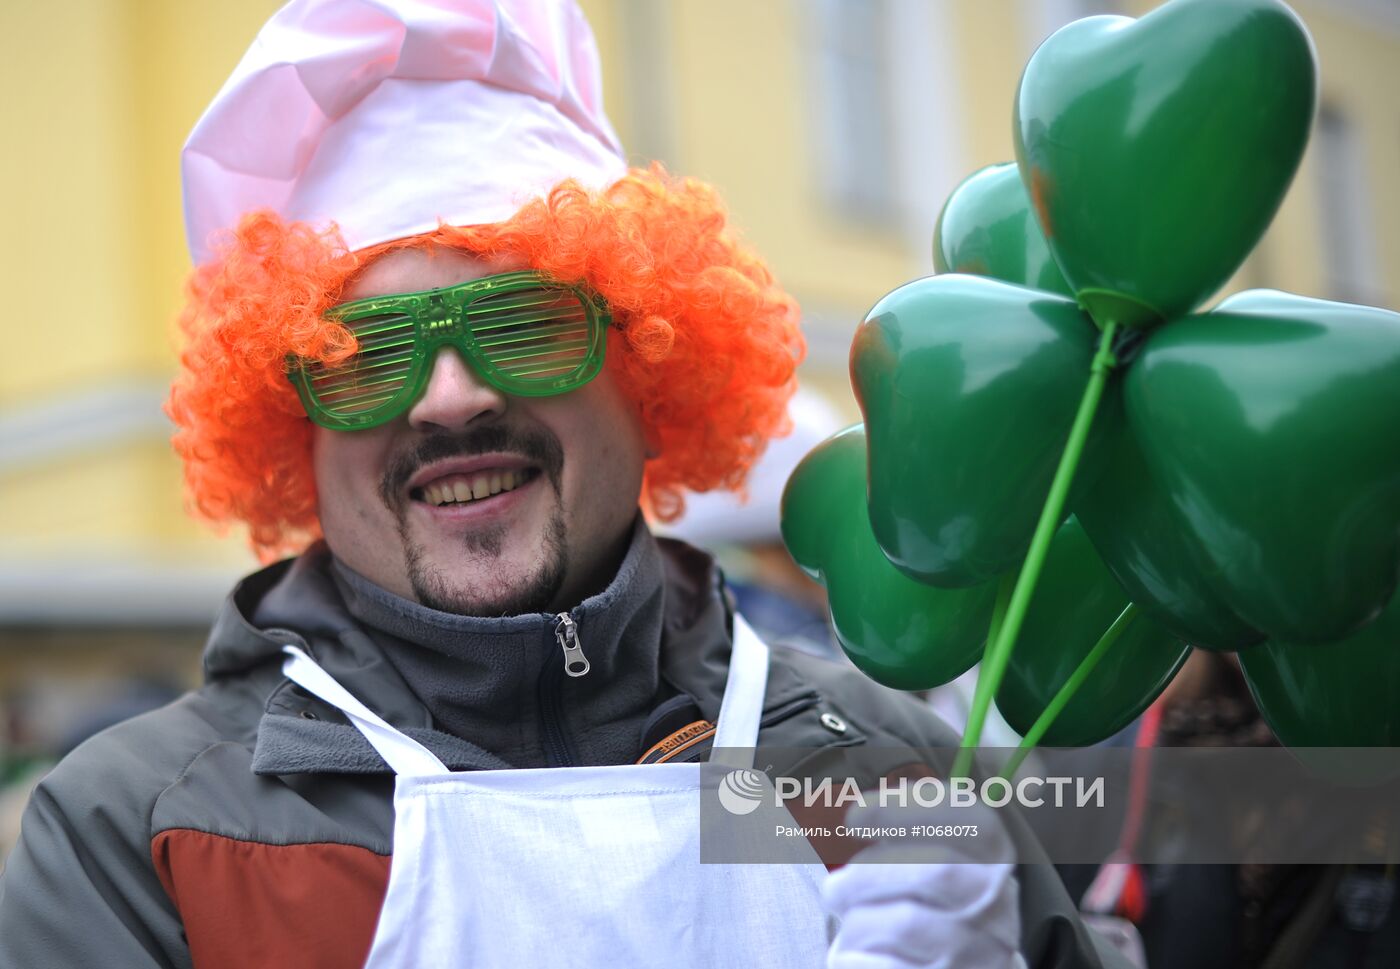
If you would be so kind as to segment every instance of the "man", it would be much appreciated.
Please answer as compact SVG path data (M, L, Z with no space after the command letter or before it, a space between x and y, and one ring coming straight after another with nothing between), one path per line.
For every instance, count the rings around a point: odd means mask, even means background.
M183 323L189 339L170 404L193 506L210 520L246 522L259 553L300 552L242 581L210 632L203 689L92 739L57 768L36 792L0 887L0 966L505 965L817 965L828 946L816 875L807 865L698 865L695 763L712 748L947 745L953 739L917 705L837 665L762 645L729 610L713 562L693 548L652 538L637 508L673 516L683 491L737 486L768 438L781 431L801 345L794 306L755 256L732 239L713 191L655 170L628 172L602 108L592 37L572 3L296 0L271 21L189 139L184 162L187 223L196 266ZM950 886L937 865L896 898L852 866L829 904L842 920L830 964L1017 964L1016 941L1030 966L1100 965L1048 867L999 864Z

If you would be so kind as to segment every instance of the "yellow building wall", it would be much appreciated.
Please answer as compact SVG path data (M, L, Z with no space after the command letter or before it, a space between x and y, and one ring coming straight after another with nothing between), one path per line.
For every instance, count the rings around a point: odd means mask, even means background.
M801 47L803 4L734 0L709 0L703 3L672 3L661 60L669 63L677 128L676 170L718 185L740 231L769 261L785 286L813 299L865 308L885 291L910 277L915 266L897 232L843 224L825 208L814 180L811 138L807 130L807 84ZM603 56L607 105L625 145L633 142L628 123L631 91L620 82L627 74L620 61L628 55L619 38L621 18L633 4L612 0L586 0L581 4L594 26Z
M169 0L89 0L49 5L30 0L0 5L0 35L6 39L0 77L11 95L4 100L4 128L22 148L0 154L0 174L7 191L7 231L0 236L0 264L9 313L0 365L0 416L97 390L114 380L167 383L174 366L174 321L189 263L183 242L178 153L185 135L276 4L267 0L210 3ZM225 560L242 547L239 539L217 541L183 514L178 464L162 436L136 440L94 441L76 452L0 470L0 553L5 559L123 552L140 556L173 554Z
M130 232L139 207L133 204L133 160L128 149L133 101L125 48L112 42L128 30L121 4L93 0L75 17L55 5L27 2L0 4L0 35L5 41L0 66L7 151L0 153L0 171L6 191L6 227L0 235L0 265L5 277L5 352L0 355L0 408L7 409L74 384L98 380L107 374L149 367L152 361L131 329L141 291L130 261L121 255L131 248L121 232Z
M0 158L0 176L7 187L7 230L0 238L0 259L7 285L6 353L0 357L0 406L24 403L116 373L167 374L173 363L170 328L187 268L181 218L178 155L186 133L275 5L267 0L192 3L175 0L78 0L58 5L24 0L0 5L0 36L5 37L0 79L5 84L4 125L13 147Z
M1335 106L1350 120L1361 143L1380 275L1381 301L1390 308L1400 309L1400 184L1393 175L1400 170L1400 115L1394 98L1400 90L1400 25L1381 30L1364 19L1339 10L1337 4L1310 0L1293 4L1314 37L1319 56L1323 103ZM1320 246L1321 234L1316 144L1314 140L1292 189L1263 246L1270 286L1311 295L1326 295Z
M0 364L0 416L120 377L167 381L172 368L171 327L188 267L181 222L177 156L184 137L276 4L268 0L76 0L60 4L18 0L0 5L0 80L8 93L0 110L12 149L0 155L0 176L7 187L6 231L0 238L0 264L8 312ZM864 310L889 289L928 270L928 252L895 229L846 224L825 205L815 175L808 68L801 42L809 9L800 0L669 2L651 55L665 70L675 170L708 179L721 189L742 232L772 263L780 279L809 305L833 309L830 340L844 340ZM78 555L85 549L133 549L219 560L246 558L236 537L216 542L182 515L178 466L161 439L151 437L0 470L0 555ZM1400 187L1390 175L1400 169L1400 141L1393 92L1400 89L1400 36L1318 0L1300 0L1296 5L1318 41L1325 99L1343 109L1363 137L1384 298L1400 306ZM1010 108L1021 67L1033 46L1024 0L941 1L943 68L951 74L957 122L939 134L963 174L1011 157ZM1319 251L1318 184L1311 154L1260 253L1231 286L1267 285L1320 295L1325 282ZM608 109L628 144L638 77L628 75L638 4L665 0L583 0L603 54ZM844 368L829 361L810 378L844 394ZM1152 5L1124 3L1131 13Z

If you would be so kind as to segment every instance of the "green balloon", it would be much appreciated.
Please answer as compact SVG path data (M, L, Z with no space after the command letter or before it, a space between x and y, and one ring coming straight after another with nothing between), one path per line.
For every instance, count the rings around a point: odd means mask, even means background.
M1071 300L979 277L952 274L923 278L895 290L876 304L857 331L851 351L852 384L869 432L869 519L882 549L892 562L913 578L944 587L978 586L1021 564L1089 376L1097 332ZM1092 481L1097 433L1091 436L1077 481Z
M994 586L955 591L936 589L910 579L894 568L882 554L870 529L865 502L866 442L864 428L857 424L822 443L805 457L787 482L782 501L781 526L784 540L797 565L827 587L832 622L842 648L860 670L881 684L903 690L927 689L950 681L965 672L981 655L995 597Z
M1262 715L1282 743L1291 748L1306 763L1328 775L1354 781L1378 780L1400 775L1400 758L1393 749L1380 754L1329 750L1311 754L1306 748L1367 747L1400 748L1400 597L1395 598L1374 622L1346 640L1321 646L1273 641L1239 652L1242 671Z
M985 167L964 180L949 197L940 214L934 233L933 254L935 269L940 273L963 273L989 277L1073 298L1073 293L1055 263L1031 211L1029 200L1014 162Z
M1103 422L1109 441L1105 446L1102 471L1074 506L1075 514L1110 572L1144 614L1184 641L1200 648L1231 651L1260 642L1265 636L1239 617L1208 578L1216 571L1163 490L1151 474L1138 442L1129 431L1121 408L1103 408L1097 419Z
M1076 515L1110 570L1141 609L1175 635L1197 646L1228 651L1260 641L1264 636L1240 620L1203 578L1210 565L1191 539L1160 488L1152 480L1137 444L1127 432L1116 383L1105 398L1095 419L1105 428L1104 470L1090 488L1082 488ZM1015 164L986 167L963 181L945 205L934 236L934 259L937 270L972 273L1072 296L1040 232Z
M1082 304L1101 326L1111 319L1130 327L1150 326L1188 313L1222 286L1250 253L1273 217L1303 156L1316 103L1316 65L1311 39L1295 14L1278 0L1173 0L1143 18L1095 17L1071 23L1047 39L1029 60L1016 95L1014 131L1019 168L1054 257Z
M996 698L997 707L1010 726L1024 735L1130 601L1102 563L1083 529L1072 517L1058 530ZM1084 746L1104 740L1128 725L1159 695L1186 659L1189 648L1140 612L1113 643L1052 724L1041 742L1048 746Z
M1251 291L1229 299L1209 313L1182 319L1149 335L1124 384L1128 421L1152 472L1210 565L1204 576L1244 621L1275 639L1314 643L1345 638L1373 619L1391 598L1400 565L1400 450L1391 445L1400 420L1400 313L1267 291Z

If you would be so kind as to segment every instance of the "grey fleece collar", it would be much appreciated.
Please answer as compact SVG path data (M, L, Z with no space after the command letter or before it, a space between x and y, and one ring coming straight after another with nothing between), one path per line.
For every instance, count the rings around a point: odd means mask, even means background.
M395 596L332 559L323 546L306 556L258 603L253 624L296 632L312 646L313 655L345 687L401 729L421 728L446 734L485 754L466 767L525 767L632 762L639 754L646 716L669 691L658 671L665 602L663 563L657 545L639 515L619 571L606 589L570 610L580 644L592 667L584 677L563 676L563 652L556 635L557 617L542 613L500 618L467 617L439 612ZM259 740L260 752L287 766L298 761L295 751L321 724L301 722L294 727L282 722ZM339 720L327 707L317 715Z
M261 775L316 773L379 774L389 770L373 749L336 711L302 694L280 674L282 644L293 641L304 648L339 681L397 727L421 741L452 769L498 769L508 765L471 742L435 729L431 715L357 620L350 616L331 576L326 546L317 544L295 559L285 560L245 577L225 602L212 628L203 659L206 678L244 682L265 698L266 712L249 741L254 744L253 771ZM708 554L678 541L658 538L664 578L665 611L660 663L665 688L692 696L706 720L717 718L726 676L729 651L729 617L718 572ZM770 669L764 716L774 716L814 695L812 686L791 664L775 662Z
M329 571L348 612L363 625L469 665L490 667L480 672L488 676L496 675L503 662L514 662L510 654L529 653L534 670L544 660L539 651L560 652L554 633L558 622L557 614L543 612L501 617L474 617L442 612L393 594L360 575L332 555L329 559ZM568 610L587 646L590 641L596 642L597 664L615 665L611 645L646 602L660 592L662 579L660 559L656 544L640 515L634 523L628 548L613 580L603 591Z

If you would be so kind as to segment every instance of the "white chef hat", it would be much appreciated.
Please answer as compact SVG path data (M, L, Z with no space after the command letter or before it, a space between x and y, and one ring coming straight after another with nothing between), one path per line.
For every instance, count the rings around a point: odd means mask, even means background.
M186 237L196 265L210 259L212 233L231 228L249 211L263 208L322 229L334 222L351 250L452 225L484 224L507 220L526 201L570 177L594 189L608 185L627 171L622 149L603 109L598 55L591 30L573 0L293 0L271 18L195 127L182 152Z

